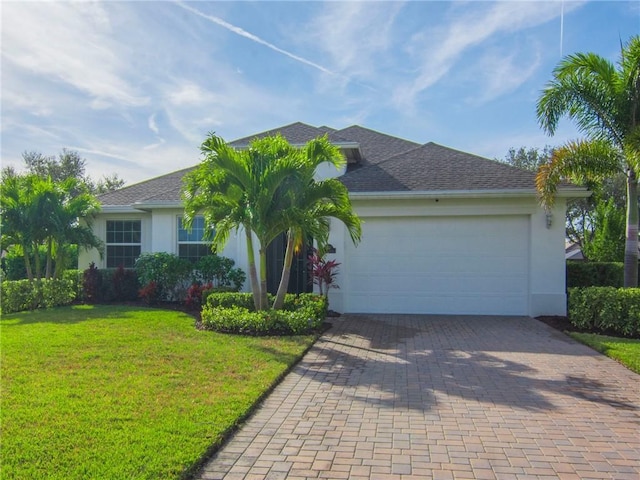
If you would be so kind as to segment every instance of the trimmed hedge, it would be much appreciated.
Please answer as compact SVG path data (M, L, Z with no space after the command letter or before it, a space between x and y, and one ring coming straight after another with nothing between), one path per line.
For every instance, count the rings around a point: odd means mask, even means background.
M569 319L575 327L591 331L613 333L629 336L640 336L640 288L587 287L589 288L574 288L569 290Z
M623 263L615 262L568 261L566 266L567 272L566 280L568 289L578 287L623 287L624 267Z
M0 308L3 314L12 313L25 310L32 310L40 308L49 308L58 306L69 305L76 299L78 290L77 281L72 278L71 274L66 278L56 279L4 281L1 285L2 291L0 297Z
M254 311L252 293L210 293L202 310L202 325L204 329L227 333L233 333L251 335L278 335L305 334L319 329L326 316L328 307L327 299L323 296L312 294L286 294L284 308L279 310ZM271 295L269 301L274 301Z

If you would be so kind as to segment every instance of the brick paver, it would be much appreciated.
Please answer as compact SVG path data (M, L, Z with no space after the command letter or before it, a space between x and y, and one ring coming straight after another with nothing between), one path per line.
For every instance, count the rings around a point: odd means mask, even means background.
M620 480L640 478L640 376L532 318L383 315L350 315L333 320L333 325L232 438L206 465L200 473L200 479L413 479L496 479L607 478Z

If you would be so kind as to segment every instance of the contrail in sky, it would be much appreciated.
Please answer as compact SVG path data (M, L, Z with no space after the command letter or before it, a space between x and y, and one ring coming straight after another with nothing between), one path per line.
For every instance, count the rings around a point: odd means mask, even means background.
M280 48L241 28L229 23L218 17L206 14L192 7L181 2L176 2L176 4L184 9L210 21L238 35L246 38L284 55L290 58L328 74L332 75L343 76L334 72L323 66Z
M563 52L563 39L564 19L564 0L562 0L561 5L561 13L560 34L560 55L562 58Z

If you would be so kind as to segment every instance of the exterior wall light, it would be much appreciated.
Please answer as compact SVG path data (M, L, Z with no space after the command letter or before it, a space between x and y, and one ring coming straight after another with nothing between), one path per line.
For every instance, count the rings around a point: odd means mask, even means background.
M553 214L549 211L548 210L545 214L546 226L547 229L550 229L552 225L553 221Z

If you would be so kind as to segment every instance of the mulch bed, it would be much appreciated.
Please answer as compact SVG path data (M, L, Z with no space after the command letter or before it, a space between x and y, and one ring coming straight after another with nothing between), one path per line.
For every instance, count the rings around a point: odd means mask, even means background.
M632 336L624 336L617 332L613 331L596 331L578 328L572 325L568 318L564 316L538 316L536 319L560 331L565 332L591 333L621 338L627 338L640 339L640 335Z
M535 318L536 319L556 329L564 332L567 331L579 331L571 323L567 317L563 316L540 316Z

